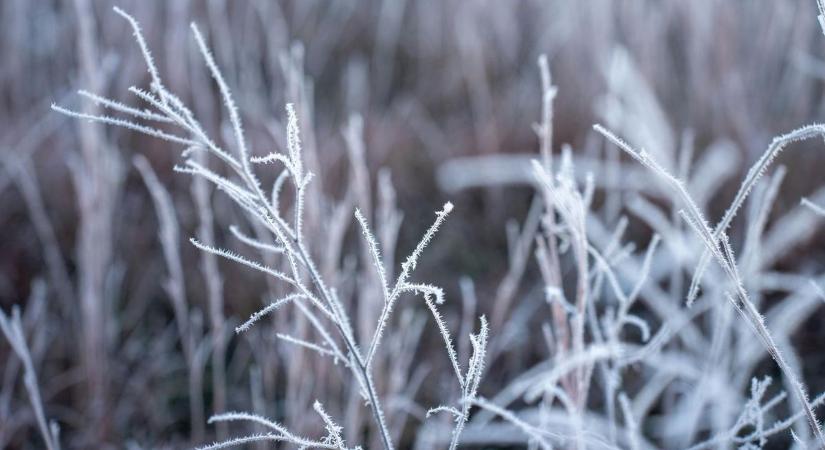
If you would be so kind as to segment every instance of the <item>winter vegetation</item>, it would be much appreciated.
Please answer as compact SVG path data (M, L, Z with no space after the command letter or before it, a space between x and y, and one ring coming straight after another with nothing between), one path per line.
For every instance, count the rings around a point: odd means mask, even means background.
M605 449L823 449L825 275L821 255L825 186L820 178L825 65L825 1L729 3L712 0L689 2L531 2L507 6L482 2L396 2L377 0L360 3L181 1L106 5L88 0L61 5L12 1L0 6L6 68L0 75L6 105L0 186L6 248L0 282L0 448L226 448L417 449L450 448ZM50 31L36 37L25 18L34 18ZM71 67L69 77L45 74L56 67Z

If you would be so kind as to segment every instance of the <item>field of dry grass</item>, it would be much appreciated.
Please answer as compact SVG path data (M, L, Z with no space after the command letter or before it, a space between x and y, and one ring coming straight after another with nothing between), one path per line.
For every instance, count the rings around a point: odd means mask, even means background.
M228 1L108 2L92 0L38 1L10 0L0 3L0 365L0 448L493 448L630 449L825 448L823 433L825 274L825 181L822 177L825 103L825 20L818 0L567 1Z

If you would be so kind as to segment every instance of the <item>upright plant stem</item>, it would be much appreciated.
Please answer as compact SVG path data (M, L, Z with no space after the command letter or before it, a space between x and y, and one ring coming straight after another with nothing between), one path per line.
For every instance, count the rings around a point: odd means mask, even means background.
M353 356L353 360L352 368L358 378L363 380L367 393L371 411L378 427L385 450L392 450L393 446L373 381L366 364L359 352L352 336L344 330L340 323L335 322L336 327L343 338L348 350ZM298 244L297 247L303 263L308 267L313 284L323 297L324 301L332 307L334 303L326 289L315 266L303 245Z

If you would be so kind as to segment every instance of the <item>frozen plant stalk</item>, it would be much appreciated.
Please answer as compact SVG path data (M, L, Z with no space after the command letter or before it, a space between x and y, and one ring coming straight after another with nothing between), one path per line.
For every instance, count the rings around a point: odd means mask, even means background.
M384 302L374 331L366 346L356 340L349 315L321 275L311 255L303 228L305 193L313 175L304 168L297 115L293 105L287 104L287 150L254 157L247 146L240 115L227 85L203 37L195 25L191 27L200 52L218 88L228 115L235 142L233 149L225 149L211 139L183 101L165 87L135 19L115 7L116 12L128 20L143 54L151 79L149 91L133 87L128 90L149 105L147 109L139 109L83 91L79 93L103 107L126 116L132 120L106 115L85 114L54 105L53 109L73 117L125 128L184 146L184 164L175 168L179 172L199 177L213 184L246 212L248 218L271 233L277 245L266 244L232 230L241 242L259 250L271 251L283 257L289 269L282 271L228 250L192 238L191 243L203 251L235 262L284 283L292 289L291 293L257 312L235 331L243 332L265 315L287 305L295 305L313 327L322 342L312 342L279 332L276 336L287 344L297 345L340 362L348 369L371 412L384 449L392 449L393 445L372 374L372 363L391 319L393 307L404 293L421 294L435 319L462 390L462 403L451 447L455 447L481 379L488 332L486 319L482 318L480 332L471 337L473 352L467 374L463 375L447 328L436 306L444 302L444 293L439 287L410 280L423 252L454 206L446 203L420 241L404 262L396 279L390 284L376 240L369 228L365 217L357 210L355 214L364 235L380 281ZM244 443L270 441L287 442L303 447L347 449L338 426L317 402L314 408L325 424L327 435L319 439L301 437L272 421L246 413L224 413L212 417L209 423L242 420L255 423L269 429L268 433L232 439L203 447L207 449L223 448ZM273 185L271 200L265 193L253 169L253 164L277 164L281 173ZM221 161L233 176L224 176L210 169L193 157L197 153L205 153ZM278 196L285 183L292 183L294 197L292 211L286 214ZM159 128L155 124L173 125L183 133L177 134Z

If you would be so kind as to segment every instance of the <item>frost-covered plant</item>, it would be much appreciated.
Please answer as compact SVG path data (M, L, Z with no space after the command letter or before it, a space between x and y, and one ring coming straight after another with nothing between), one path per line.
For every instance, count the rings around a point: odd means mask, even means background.
M570 146L563 146L560 163L555 167L552 146L552 100L555 94L546 59L539 58L543 96L542 122L534 126L539 138L540 154L470 158L446 163L441 176L448 188L518 181L531 183L544 207L539 231L530 226L534 212L528 214L522 233L534 241L535 257L543 283L515 306L505 322L509 328L523 329L535 319L536 297L549 312L541 327L548 355L509 382L494 396L474 400L482 410L466 425L465 442L482 445L523 443L539 448L763 448L774 436L787 431L802 448L825 446L814 412L825 398L821 395L809 401L799 375L801 363L790 342L790 334L821 305L820 277L810 290L807 277L774 270L771 265L804 239L816 216L821 216L822 188L800 207L773 221L768 219L786 170L782 166L765 181L760 178L777 154L793 142L823 135L823 125L810 125L776 138L747 174L730 207L714 229L707 224L703 211L730 172L731 147L714 143L695 163L691 133L685 132L681 149L656 148L656 158L634 148L600 125L594 128L609 141L659 176L651 177L609 154L602 159L591 146L574 154ZM768 354L780 368L785 389L769 396L770 379L756 376L757 363ZM626 210L652 232L644 250L637 251L635 242L623 243L631 219L618 214ZM738 211L748 211L741 254L737 259L726 234ZM507 231L512 255L523 253L524 237ZM507 338L515 333L502 329L490 348L513 348ZM677 193L676 207L670 212L645 197L667 204L671 190ZM768 309L763 298L781 292L778 301ZM714 259L722 269L721 274L706 269ZM598 189L603 189L602 206L595 205ZM664 114L648 102L644 107L656 109L652 115L661 118ZM777 406L784 403L791 413L785 417ZM651 131L657 135L673 135L670 129ZM750 384L750 397L739 396ZM516 258L511 258L511 267L523 264ZM707 287L700 294L699 281ZM500 356L494 349L491 361ZM577 173L576 165L588 169Z
M802 411L789 418L770 425L767 422L766 414L782 402L787 397L783 391L765 401L766 392L773 381L769 376L760 381L754 378L751 383L751 394L749 399L745 404L739 417L730 429L696 445L690 447L689 450L699 450L727 443L735 443L739 448L748 449L754 449L761 448L767 444L767 438L790 427L793 421L800 419L806 412ZM821 395L811 402L811 407L821 405L825 399L825 395Z
M236 446L254 442L282 442L296 445L302 448L315 448L348 450L341 433L342 429L326 412L320 402L316 401L313 407L323 421L327 435L317 440L302 437L294 434L281 424L257 415L243 412L231 412L214 415L209 419L209 423L241 421L263 425L269 432L230 439L204 448L216 449ZM357 446L353 449L362 448Z
M48 422L45 414L36 372L24 332L19 308L15 305L10 317L0 309L0 330L23 365L23 380L36 421L39 431L48 450L60 450L59 427L56 421ZM42 291L46 288L43 286L35 286L35 291Z
M594 128L635 159L663 178L674 188L687 209L678 212L697 234L728 277L734 293L726 295L740 314L746 319L789 381L804 411L810 426L821 446L825 447L825 440L815 415L810 405L804 386L777 346L760 313L750 298L746 290L732 249L724 230L758 178L785 143L814 136L825 135L825 126L813 125L776 138L766 153L749 172L725 217L715 231L710 228L701 211L686 189L684 183L672 175L644 151L637 152L626 143L599 125ZM694 275L694 279L701 278L702 262Z
M459 407L441 406L428 410L427 416L440 412L445 412L453 415L456 422L452 435L449 448L453 450L457 448L461 434L469 417L470 409L478 399L478 390L484 370L484 360L486 353L488 334L488 327L486 319L482 315L479 333L470 336L473 352L470 358L466 374L462 376L455 354L450 354L462 391ZM450 346L448 332L440 319L439 326L442 330L446 345ZM440 317L434 305L428 298L427 303L435 316Z
M264 316L292 303L309 321L322 340L313 342L289 334L277 333L279 340L308 349L342 364L348 369L371 412L385 449L394 448L373 376L372 365L397 301L405 294L420 294L434 317L462 392L459 407L439 407L457 416L451 447L455 448L477 394L484 368L488 331L487 321L482 315L479 333L470 337L473 351L466 374L462 372L449 330L438 309L445 299L443 289L429 284L412 281L411 277L426 247L454 207L449 201L436 215L436 219L404 262L396 279L390 283L377 241L361 211L354 211L375 266L383 298L383 306L369 342L358 342L348 313L317 267L309 248L312 238L305 236L304 224L306 193L313 176L304 165L297 113L292 104L287 104L286 151L254 156L247 145L241 118L229 88L202 35L195 25L190 25L199 50L219 91L228 114L235 143L232 149L224 148L211 138L189 108L164 85L137 22L122 10L114 9L131 24L151 78L149 91L134 87L128 90L148 105L145 109L137 108L81 90L79 94L102 107L124 115L127 119L106 115L91 115L52 105L54 110L76 118L125 128L183 146L184 165L174 167L176 171L208 180L242 209L253 224L266 230L274 240L274 245L246 235L234 227L230 230L241 242L257 250L279 256L287 262L288 270L284 271L221 247L213 246L192 238L191 243L202 251L227 259L264 274L290 287L292 292L262 308L236 329L237 334L247 331ZM291 432L281 425L250 413L222 413L211 417L210 423L242 420L264 426L268 432L228 440L203 447L208 450L252 442L273 441L287 442L303 447L346 448L340 428L318 403L313 407L325 423L327 435L318 439L305 438ZM268 195L252 167L259 164L277 164L281 168ZM170 291L187 353L192 354L190 339L182 322L186 314L181 292ZM213 170L193 156L204 153L221 161L231 177ZM159 206L166 235L173 232L174 225L166 206ZM283 191L287 184L291 184L293 196L291 212L284 206ZM144 164L138 163L150 187L156 184ZM173 277L178 264L171 253L166 259ZM169 203L154 186L155 201L160 205ZM173 238L165 236L165 248L175 248ZM180 134L167 131L160 126L176 127Z

